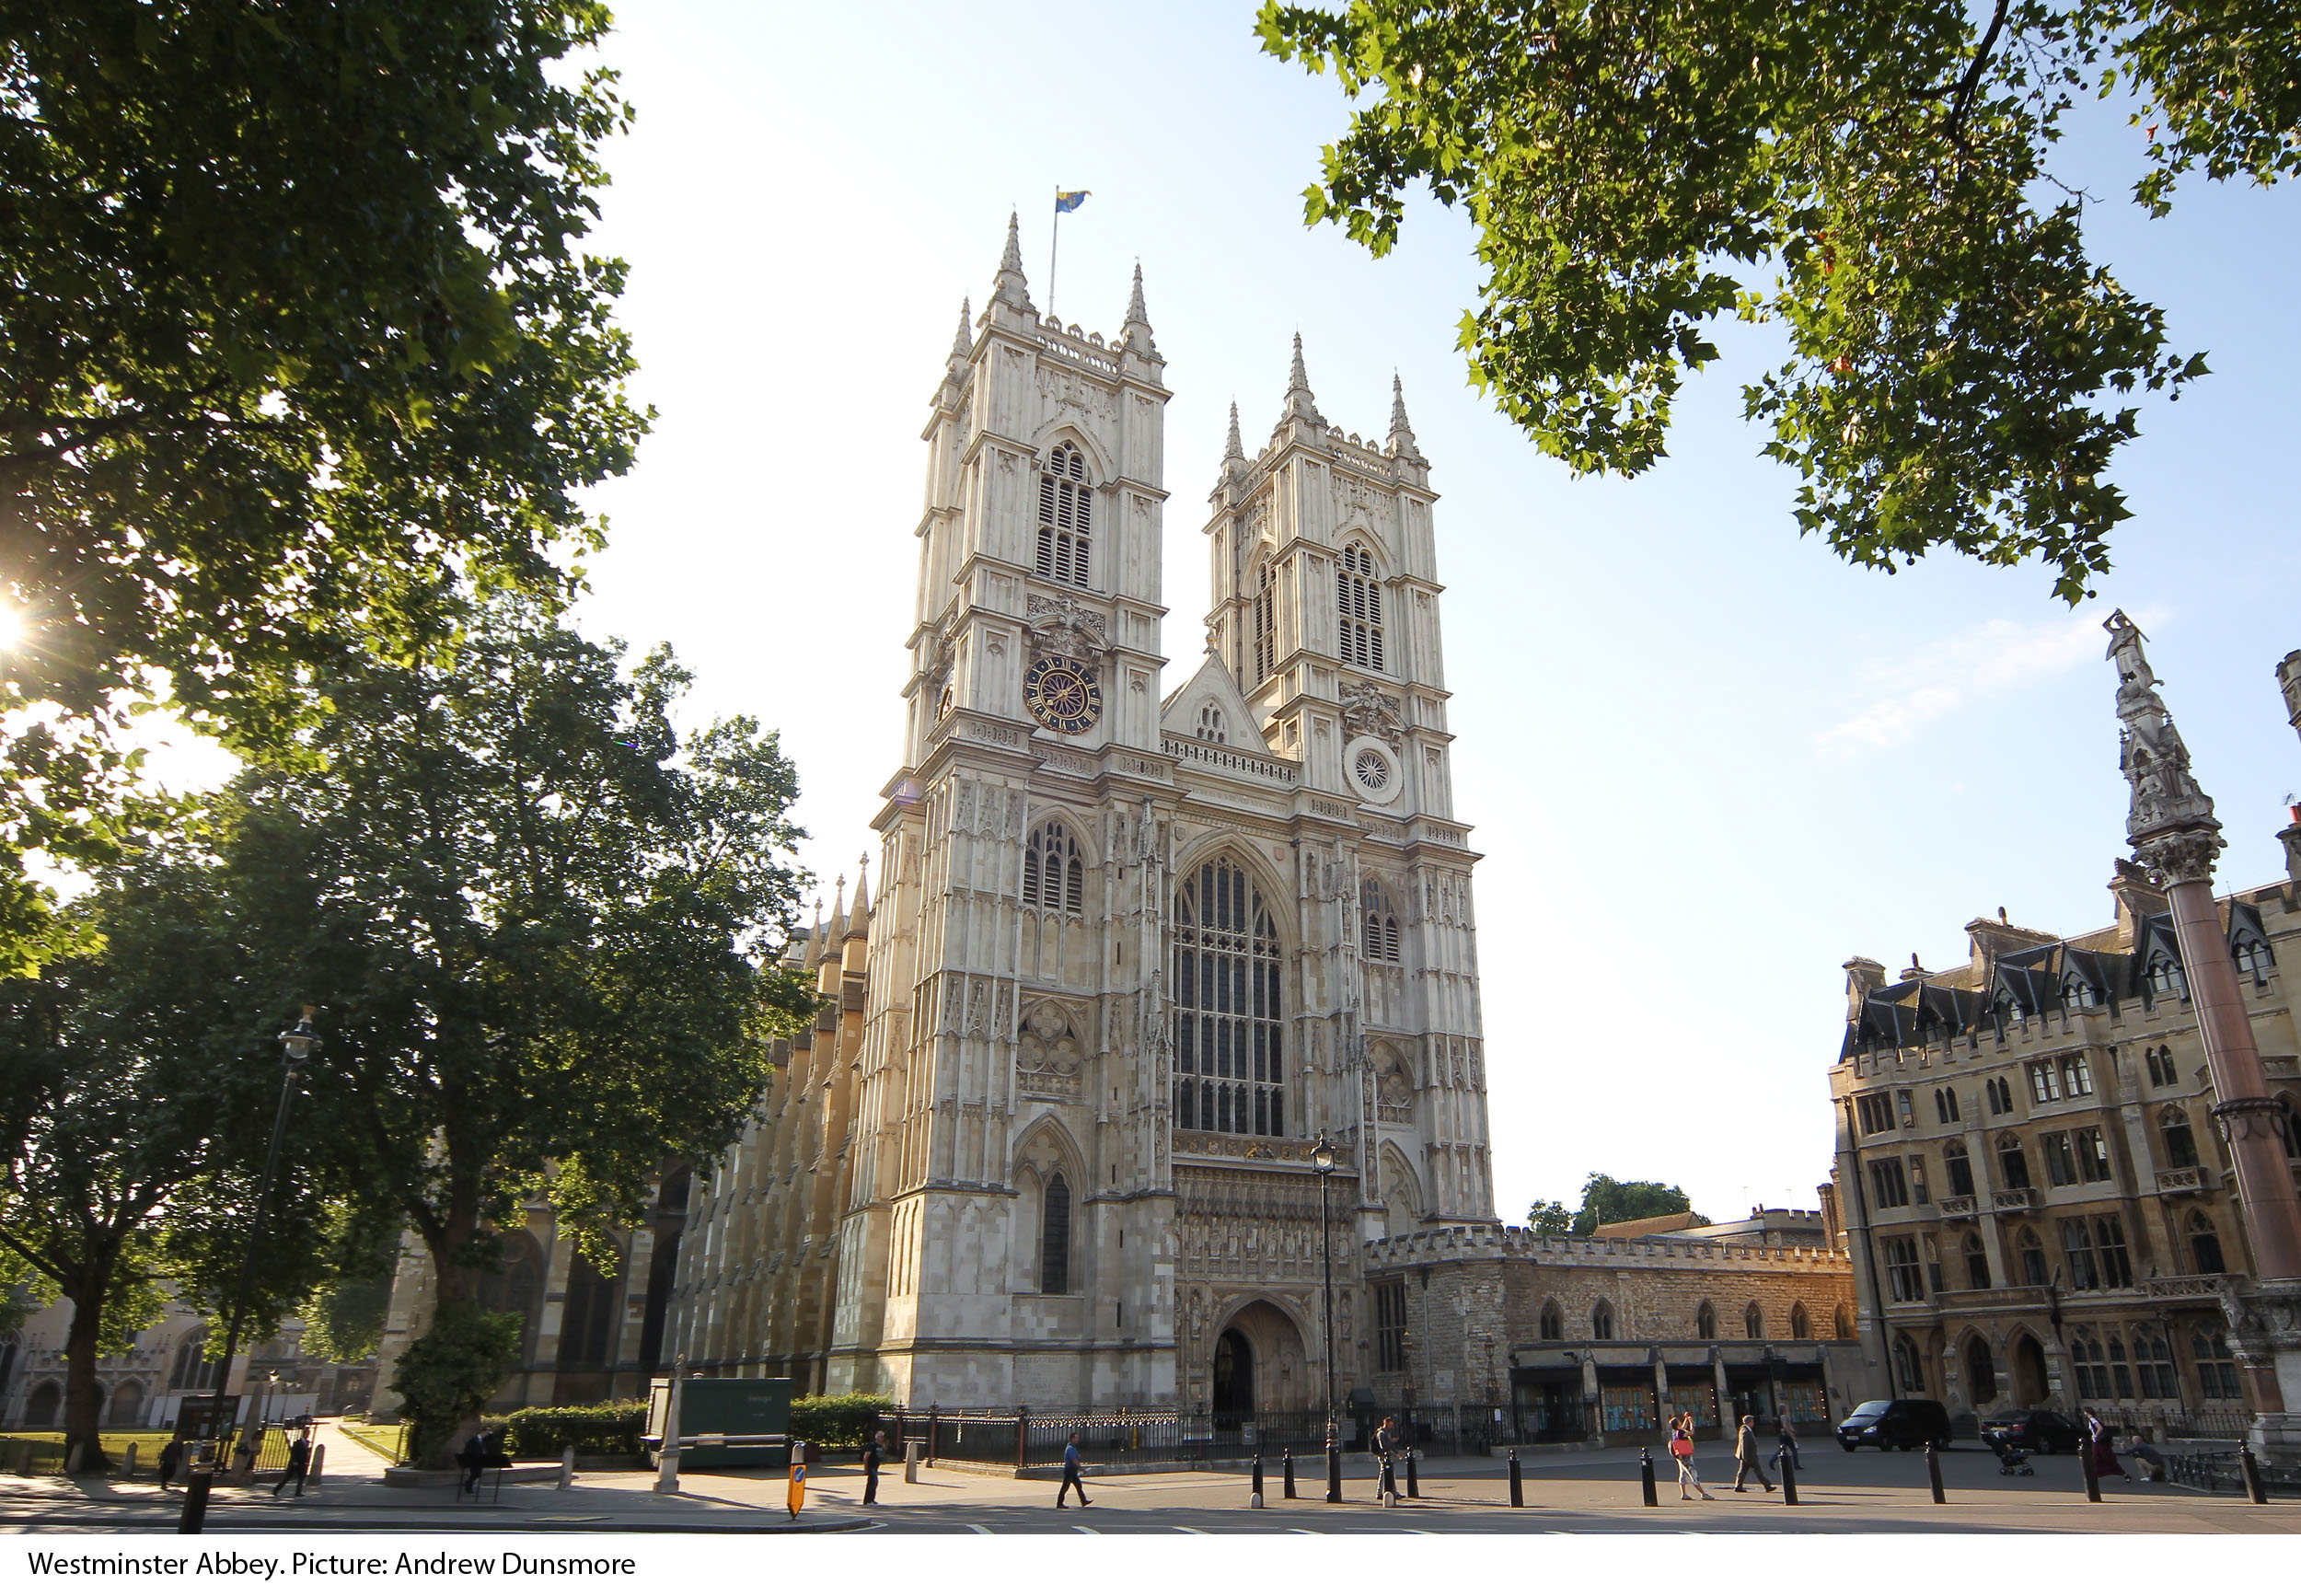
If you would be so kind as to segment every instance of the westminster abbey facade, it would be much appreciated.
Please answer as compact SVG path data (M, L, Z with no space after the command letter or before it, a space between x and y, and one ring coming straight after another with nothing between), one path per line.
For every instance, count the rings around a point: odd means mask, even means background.
M1395 393L1386 437L1361 442L1320 414L1297 349L1277 426L1251 456L1233 420L1204 533L1214 578L1204 655L1172 674L1163 652L1164 372L1138 281L1116 339L1042 318L1029 298L1012 228L989 303L961 329L931 399L918 594L898 764L885 787L876 862L801 954L826 1000L814 1029L788 1042L752 1129L694 1185L672 1281L663 1361L682 1353L696 1372L794 1376L804 1390L885 1390L916 1405L1179 1405L1218 1412L1322 1405L1321 1179L1332 1214L1336 1385L1363 1381L1371 1333L1359 1259L1368 1240L1494 1217L1469 833L1453 813L1429 470ZM1312 1154L1322 1131L1337 1152L1323 1178Z

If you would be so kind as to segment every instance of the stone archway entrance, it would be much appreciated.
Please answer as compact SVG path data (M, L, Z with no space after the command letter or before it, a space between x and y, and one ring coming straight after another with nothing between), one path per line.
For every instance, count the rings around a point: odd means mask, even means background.
M1217 1342L1213 1362L1212 1405L1217 1415L1251 1414L1254 1410L1254 1352L1251 1341L1236 1326L1224 1331Z
M1211 1371L1210 1408L1216 1416L1235 1416L1230 1422L1241 1422L1258 1413L1313 1407L1312 1378L1301 1333L1292 1318L1270 1302L1257 1299L1240 1308L1214 1341Z
M2012 1396L2015 1405L2026 1408L2046 1405L2050 1389L2046 1361L2042 1348L2035 1338L2025 1333L2017 1336L2010 1348Z
M1997 1399L1998 1381L1993 1355L1985 1338L1977 1335L1971 1337L1966 1345L1965 1370L1970 1401L1977 1413L1984 1412Z

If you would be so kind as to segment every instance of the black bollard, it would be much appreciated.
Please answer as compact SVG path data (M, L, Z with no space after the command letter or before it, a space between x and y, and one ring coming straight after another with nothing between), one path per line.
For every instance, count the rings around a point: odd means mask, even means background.
M2267 1505L2268 1499L2263 1480L2256 1460L2249 1449L2249 1444L2241 1442L2238 1455L2240 1472L2249 1499L2254 1505Z
M191 1463L186 1486L184 1503L179 1516L179 1534L194 1535L202 1533L215 1465L203 1448L200 1456Z
M1286 1499L1296 1499L1298 1494L1294 1463L1289 1446L1283 1451L1283 1495Z
M1640 1464L1641 1485L1643 1505L1649 1507L1659 1506L1654 1463L1648 1448L1640 1448Z
M1409 1445L1406 1451L1406 1496L1411 1498L1419 1498L1418 1477L1416 1463L1416 1449Z
M1925 1445L1925 1451L1933 1502L1937 1505L1946 1504L1946 1498L1937 1443L1929 1440Z
M2099 1503L2102 1499L2095 1463L2092 1445L2088 1439L2079 1442L2081 1471L2086 1496L2088 1502Z
M1258 1509L1264 1506L1265 1479L1263 1461L1258 1451L1253 1456L1250 1507Z
M1325 1502L1339 1504L1342 1500L1342 1484L1341 1454L1338 1447L1330 1442L1326 1451L1326 1483Z
M1514 1448L1509 1450L1508 1456L1509 1465L1509 1501L1511 1508L1524 1507L1521 1470L1518 1451Z
M1782 1476L1783 1499L1785 1505L1798 1505L1797 1486L1797 1475L1798 1471L1795 1454L1785 1450L1778 1457Z

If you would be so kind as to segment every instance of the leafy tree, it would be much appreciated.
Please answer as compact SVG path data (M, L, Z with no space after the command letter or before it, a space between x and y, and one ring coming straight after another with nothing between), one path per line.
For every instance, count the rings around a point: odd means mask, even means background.
M254 690L377 640L399 641L445 572L554 593L575 579L551 555L598 538L575 490L626 469L646 421L625 398L629 341L608 320L626 269L578 248L596 209L600 144L630 120L610 72L566 65L607 33L607 9L587 0L12 0L0 16L0 593L20 634L0 660L0 957L19 966L38 961L50 901L19 869L29 850L99 862L142 826L121 732L132 701L155 691L236 748L275 741L293 700Z
M310 1355L330 1363L358 1363L376 1353L387 1313L398 1253L396 1229L371 1223L375 1234L364 1246L351 1246L344 1272L325 1282L298 1311L305 1324L304 1348ZM379 1212L359 1214L359 1219L398 1218Z
M1638 6L1597 0L1351 0L1336 11L1266 1L1258 24L1266 51L1335 75L1355 107L1306 208L1382 255L1396 241L1407 189L1418 181L1474 218L1487 279L1461 334L1474 382L1542 447L1579 471L1642 472L1661 456L1682 376L1717 358L1705 328L1721 316L1784 324L1792 354L1743 388L1746 416L1773 427L1763 452L1798 471L1798 523L1851 561L1892 571L1942 546L1997 565L2040 557L2055 573L2054 593L2075 604L2110 563L2106 534L2130 512L2106 472L2116 446L2135 435L2140 390L2180 391L2205 365L2168 350L2162 311L2128 293L2084 248L2080 193L2057 182L2047 157L2079 98L2130 92L2140 136L2135 200L2162 215L2181 173L2269 182L2301 168L2301 29L2278 0L1675 0Z
M1601 1224L1689 1212L1692 1207L1682 1187L1644 1181L1625 1182L1593 1172L1585 1182L1578 1209L1571 1212L1557 1201L1536 1201L1529 1211L1528 1221L1536 1235L1589 1236ZM1692 1222L1698 1225L1710 1222L1704 1216L1694 1214Z
M478 1312L478 1292L528 1199L542 1197L596 1249L608 1224L638 1222L666 1158L707 1162L735 1137L768 1073L767 1040L813 1014L814 994L771 957L795 931L800 875L789 860L794 778L773 736L746 718L717 723L682 745L670 714L688 678L664 650L622 671L619 652L584 642L525 598L439 602L457 628L412 660L348 659L316 678L327 709L296 734L292 754L253 761L232 789L245 814L225 851L252 966L321 1004L327 1063L312 1072L318 1162L331 1191L372 1194L422 1238L439 1284L441 1343L403 1370L399 1392L419 1412L425 1456L436 1459L460 1421L494 1388L472 1370L503 1338Z
M1530 1209L1527 1222L1535 1235L1564 1236L1573 1233L1574 1214L1561 1203L1552 1200L1537 1200Z
M219 934L213 877L195 858L146 855L117 873L71 913L87 923L86 952L52 962L40 975L0 981L0 1251L14 1274L74 1304L66 1342L64 1429L67 1446L84 1446L83 1467L102 1469L97 1358L128 1350L137 1332L160 1319L174 1282L205 1301L220 1301L247 1252L248 1220L279 1081L277 1047L249 1021L241 968ZM268 1245L256 1255L250 1298L257 1335L276 1323L279 1307L309 1290L326 1255L310 1232L308 1196L291 1179L276 1196Z

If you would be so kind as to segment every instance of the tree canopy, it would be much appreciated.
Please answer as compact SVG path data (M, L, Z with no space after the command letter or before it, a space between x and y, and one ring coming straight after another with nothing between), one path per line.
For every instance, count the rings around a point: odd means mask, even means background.
M1335 10L1266 1L1258 29L1268 52L1336 75L1354 109L1306 202L1309 220L1334 222L1379 256L1393 247L1415 184L1473 218L1486 279L1461 332L1473 378L1541 447L1579 471L1640 473L1661 457L1681 383L1719 353L1705 330L1725 316L1783 326L1791 357L1743 387L1746 416L1772 426L1763 452L1798 471L1797 523L1851 561L1890 571L1945 547L1995 565L2041 559L2073 605L2109 567L2108 533L2131 512L2107 472L2115 449L2136 435L2139 394L2179 389L2206 372L2203 357L2170 349L2162 310L2133 295L2085 248L2082 194L2058 182L2049 157L2081 98L2131 95L2137 202L2162 215L2183 173L2271 182L2301 168L2301 13L2270 0L1353 0Z
M25 711L0 737L0 867L36 849L79 861L101 858L143 819L128 807L133 765L120 735L131 704L152 692L238 750L276 738L286 700L251 690L373 642L394 647L445 576L559 593L575 578L553 558L591 545L599 531L575 491L626 468L645 422L621 387L633 365L626 337L608 321L625 268L579 249L606 177L596 151L630 117L608 71L568 66L610 26L604 6L577 0L12 0L0 22L0 595L13 635L0 653L0 711ZM45 900L18 870L0 869L0 954L21 966L35 956Z
M1536 1201L1529 1210L1528 1224L1538 1235L1589 1236L1601 1224L1691 1212L1691 1203L1681 1186L1648 1181L1621 1181L1593 1171L1585 1182L1578 1209L1571 1211L1555 1200ZM1694 1214L1692 1223L1707 1224L1706 1217Z
M441 1341L406 1368L451 1405L464 1402L506 1341L477 1308L480 1283L500 1263L499 1233L520 1227L527 1200L549 1199L561 1222L602 1247L607 1226L638 1221L668 1159L708 1164L735 1137L768 1078L768 1041L813 1016L815 996L776 959L795 928L802 875L791 859L795 778L773 734L739 717L680 736L671 716L688 677L663 649L626 667L620 648L591 644L530 599L442 595L434 603L444 634L412 659L348 658L314 677L323 706L279 753L254 758L228 792L240 815L222 848L237 940L279 994L318 1003L328 1051L312 1071L309 1157L330 1189L381 1205L422 1240L439 1282ZM418 1415L426 1450L445 1444L452 1425Z

